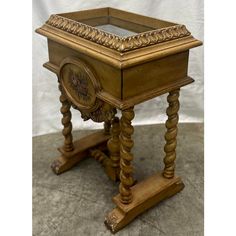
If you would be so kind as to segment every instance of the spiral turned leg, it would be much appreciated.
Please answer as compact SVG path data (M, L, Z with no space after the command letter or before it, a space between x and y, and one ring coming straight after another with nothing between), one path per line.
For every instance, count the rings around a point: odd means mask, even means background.
M131 136L134 132L131 122L134 117L133 108L122 111L122 116L120 124L121 128L120 141L120 166L121 170L120 175L121 184L120 182L119 194L113 197L113 201L117 206L105 216L105 225L114 233L123 228L134 219L148 209L154 206L160 202L172 196L181 191L185 187L180 177L174 176L174 168L175 152L178 117L179 101L178 103L179 89L170 92L168 98L169 106L167 110L168 119L166 123L167 131L165 138L166 142L165 148L166 156L164 159L165 165L164 173L157 173L149 177L133 186L132 168L131 163L133 156L130 151L133 146L133 141L131 140Z
M110 134L111 122L112 121L105 121L104 124L104 133L106 134Z
M114 117L112 120L111 125L111 138L108 140L107 145L109 151L110 157L110 166L112 169L112 178L114 181L119 180L120 166L120 140L119 142L120 128L119 119L118 117Z
M71 113L70 111L71 105L69 101L67 99L63 92L62 86L59 83L59 89L61 92L60 101L62 104L61 110L60 110L63 116L62 120L61 120L63 127L62 133L64 137L64 145L63 149L67 152L73 151L74 147L73 146L73 141L72 132Z
M131 189L130 189L133 184L133 176L132 178L133 168L131 162L133 159L133 155L131 152L133 145L134 144L131 138L132 133L133 134L134 130L133 125L132 127L131 122L135 115L132 107L126 110L122 111L121 123L120 144L120 169L121 167L120 176L120 184L119 188L120 196L120 201L125 204L129 204L132 200L132 194Z
M111 122L111 127L110 131L111 135L107 142L107 146L109 153L109 155L98 149L91 149L90 151L90 155L96 159L96 160L102 164L105 169L105 171L109 178L114 181L118 181L119 180L120 168L119 163L120 165L120 143L119 138L120 130L119 119L118 117L114 117Z
M167 98L168 104L169 102L169 106L166 111L166 112L168 116L168 120L167 120L165 125L167 129L167 131L165 135L166 144L165 145L164 150L166 154L164 160L165 167L163 173L164 177L169 179L174 177L175 164L176 154L176 147L177 141L176 143L177 130L178 118L179 102L178 97L179 99L179 89L177 89L170 92Z

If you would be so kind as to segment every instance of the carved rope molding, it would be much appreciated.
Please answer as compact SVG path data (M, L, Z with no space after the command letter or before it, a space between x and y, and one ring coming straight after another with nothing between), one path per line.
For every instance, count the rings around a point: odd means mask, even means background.
M103 31L96 28L58 15L51 15L46 24L50 25L64 31L91 41L106 47L116 50L120 52L124 52L132 50L139 48L161 43L172 40L177 39L191 35L191 34L184 25L178 25L146 32L127 37L120 37L116 35L109 33Z

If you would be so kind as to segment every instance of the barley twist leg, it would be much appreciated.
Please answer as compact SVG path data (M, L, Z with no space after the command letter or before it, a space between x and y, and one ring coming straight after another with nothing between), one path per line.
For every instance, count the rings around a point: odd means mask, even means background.
M72 129L71 117L71 113L70 111L71 105L64 94L63 90L61 85L59 83L59 90L61 91L60 100L62 106L60 110L63 116L62 120L61 120L63 127L62 133L64 137L64 145L63 149L68 152L72 151L74 149L73 144Z
M111 122L112 121L105 121L104 124L104 133L106 134L110 134Z
M122 111L122 115L120 125L121 125L120 142L120 169L121 167L120 176L120 184L119 188L120 196L120 201L125 204L129 204L132 200L132 193L130 188L133 184L133 176L132 178L133 168L131 162L133 159L133 155L131 152L131 150L134 144L132 139L131 138L132 133L133 135L134 129L131 123L131 122L135 115L132 107L126 110Z
M169 106L166 111L168 118L165 124L165 125L167 129L165 136L166 143L164 148L165 154L164 162L165 166L164 168L163 175L166 178L173 178L174 176L175 167L176 151L176 147L177 143L176 139L177 133L177 127L179 116L178 118L179 103L179 99L178 101L179 95L179 89L177 89L170 92L167 98L167 100L169 104Z
M110 164L114 171L115 175L114 174L115 179L113 180L115 180L119 179L120 167L120 140L119 142L120 128L119 119L118 117L114 117L112 120L111 125L111 137L108 141L107 144L110 156Z

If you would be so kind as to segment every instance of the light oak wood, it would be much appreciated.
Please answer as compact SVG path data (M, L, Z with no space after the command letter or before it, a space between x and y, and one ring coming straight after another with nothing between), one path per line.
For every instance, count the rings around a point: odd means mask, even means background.
M132 199L132 194L131 189L130 189L134 182L132 174L133 174L133 167L131 162L133 159L133 155L131 152L131 150L134 144L132 139L131 138L132 133L133 135L134 129L131 123L131 122L135 115L132 106L132 108L127 109L122 111L121 124L120 123L121 128L120 139L120 182L119 190L120 194L120 201L125 204L127 204L131 203Z
M158 19L133 13L133 12L124 11L119 9L112 8L108 8L109 14L112 18L117 18L123 20L141 25L154 29L167 27L176 25L176 23L174 23Z
M107 141L110 137L110 135L108 134L104 134L104 131L99 131L80 139L74 142L74 148L71 152L65 151L64 146L63 146L57 149L61 152L61 156L54 161L51 166L52 170L57 174L60 174L70 169L78 163L85 158L89 157L89 150L93 148L98 148L98 146L101 150L105 150L107 149L106 145Z
M79 52L120 69L131 67L135 64L142 64L148 60L151 61L164 56L165 55L172 55L178 52L187 51L191 48L201 45L203 43L193 38L185 26L165 21L139 15L110 8L105 9L100 9L63 14L54 15L47 21L45 25L38 29L37 32L58 43ZM140 33L133 37L133 36L124 38L118 37L103 31L99 30L91 26L85 25L81 26L78 20L80 15L87 19L95 18L104 15L110 18L115 18L153 28L153 30ZM81 37L77 37L79 33ZM102 51L101 50L101 45L103 46ZM88 34L83 33L88 31Z
M70 57L74 57L78 58L91 68L92 72L99 82L103 90L109 91L110 94L118 98L121 98L121 80L120 76L121 74L120 70L117 69L101 61L94 59L96 58L90 57L86 52L84 53L79 52L81 51L76 51L71 49L51 40L48 41L49 51L49 58L50 62L49 63L50 67L54 69L53 73L56 69L57 73L59 73L61 61L62 62L65 58ZM112 80L110 79L113 78Z
M163 200L168 198L181 191L185 187L180 177L175 177L171 179L167 179L163 177L161 173L158 173L145 180L131 187L133 197L133 201L129 204L125 204L121 203L120 198L121 198L120 193L113 198L113 202L116 204L116 208L111 211L105 218L105 225L114 233L121 229L129 223L136 217L157 204Z
M120 179L119 177L120 173L120 139L119 141L120 129L119 119L118 117L114 117L112 120L111 127L111 138L108 140L107 145L109 153L110 158L111 168L113 168L114 172L113 170L114 175L112 176L112 180L116 181Z
M119 100L112 96L108 93L104 91L99 92L96 97L98 97L104 101L114 106L115 106L121 110L123 110L133 106L140 103L151 99L155 97L169 92L170 91L194 82L194 80L193 79L189 77L185 77L180 80L181 81L176 81L167 85L158 87L158 88L150 90L144 93L131 97L127 99Z
M72 129L71 117L71 113L70 111L71 105L65 95L62 87L60 83L59 84L59 90L61 91L60 100L60 101L62 105L61 110L60 110L63 116L62 120L61 120L63 127L62 133L64 137L64 144L63 148L65 152L69 152L73 150L74 149L73 144Z
M68 170L84 158L89 156L101 163L108 177L114 181L120 180L119 193L112 199L117 207L106 216L105 223L112 232L116 232L128 224L136 217L159 202L175 194L183 189L184 185L180 178L175 176L176 141L179 104L179 92L180 88L195 81L187 75L188 69L189 49L202 45L202 42L194 38L185 26L183 25L119 10L108 7L104 8L58 14L51 15L47 22L35 32L47 37L48 41L49 60L43 66L56 74L59 79L62 94L60 100L62 104L64 145L59 149L61 156L52 165L54 172L58 174ZM169 106L166 111L168 116L166 123L164 169L162 173L155 174L147 179L136 184L133 178L132 153L133 142L132 137L134 130L132 123L134 116L134 106L165 93L169 93L167 99ZM80 111L82 118L104 123L104 129L101 131L77 141L73 142L72 137L72 128L70 106ZM110 24L133 32L133 34L125 37L102 30L100 26L106 24ZM116 109L120 109L122 114L120 122L118 118L114 118Z
M106 134L110 134L111 122L112 121L105 121L104 124L104 133Z
M111 158L104 152L100 150L102 148L93 148L89 150L89 153L91 157L92 157L100 163L104 168L105 172L110 180L115 181L115 182L120 179L118 177L117 174L117 169L113 167Z
M107 17L109 13L109 8L107 7L103 7L105 8L94 9L84 10L72 12L58 14L67 18L68 18L72 19L76 21L81 21L89 19L104 17Z
M177 127L179 116L178 118L179 103L179 99L178 101L179 95L179 89L170 92L167 98L167 99L169 106L166 111L168 118L165 125L166 125L167 131L165 135L166 144L165 145L164 150L166 154L164 160L165 167L163 172L163 176L166 178L173 178L174 176L175 165L176 153L177 139L176 141L177 131Z
M171 83L178 82L187 77L188 59L189 54L187 50L186 52L179 53L172 56L165 57L165 58L142 64L142 65L135 66L131 68L123 70L123 82L122 99L126 100L127 99L132 98L136 96L140 96L140 94L148 94L151 90L159 89L163 86L167 86L169 87Z

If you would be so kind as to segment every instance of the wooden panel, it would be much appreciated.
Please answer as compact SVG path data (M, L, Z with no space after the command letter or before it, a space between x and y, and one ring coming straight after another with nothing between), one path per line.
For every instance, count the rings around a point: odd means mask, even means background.
M109 16L133 23L145 26L151 28L162 28L171 26L176 24L170 22L152 18L150 17L144 16L137 14L120 10L119 9L107 8L98 8L100 9L95 9L66 13L58 14L58 15L75 20L76 21L81 21L94 18L95 19L97 18Z
M122 98L125 99L141 94L162 86L167 85L179 79L182 79L187 76L188 58L188 51L181 53L170 56L154 61L129 68L123 70L123 85Z
M130 22L131 22L149 27L159 29L157 28L162 28L172 26L177 24L173 23L170 22L157 19L133 13L120 10L111 8L109 8L109 15L113 17L119 18L123 20L127 20Z
M69 56L73 56L85 62L92 70L96 78L98 78L98 79L101 84L102 88L110 94L117 98L121 98L121 71L113 67L86 55L72 49L66 47L60 44L50 40L48 40L49 56L49 60L53 65L60 66L61 61L65 58Z
M58 15L75 20L77 21L80 20L86 19L99 17L108 16L108 8L98 8L100 9L95 9L79 11L66 13L58 14Z

